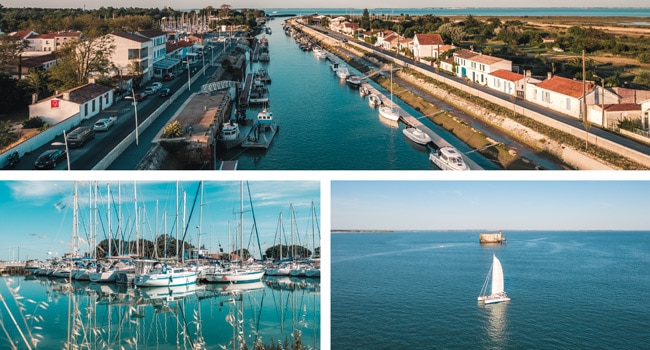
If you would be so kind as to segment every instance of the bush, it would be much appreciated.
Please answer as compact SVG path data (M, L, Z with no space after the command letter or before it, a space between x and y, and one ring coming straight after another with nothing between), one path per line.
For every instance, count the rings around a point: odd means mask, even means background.
M28 119L24 122L23 123L23 128L30 129L34 129L38 128L39 129L43 127L46 124L41 117L34 117Z
M645 52L640 54L639 53L638 58L639 62L642 63L647 64L645 63L650 63L650 53Z
M175 121L171 123L164 127L162 137L165 138L177 138L183 136L184 133L182 128L179 122Z

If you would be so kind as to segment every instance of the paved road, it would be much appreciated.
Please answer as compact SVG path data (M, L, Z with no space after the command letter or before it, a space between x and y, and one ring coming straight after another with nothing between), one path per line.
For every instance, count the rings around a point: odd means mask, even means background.
M132 98L128 98L118 101L98 115L81 123L81 125L92 126L98 119L113 116L118 118L114 126L105 132L97 132L95 138L82 147L69 149L70 166L71 170L90 170L135 129L135 111ZM124 153L133 152L133 154L128 154L123 158L135 160L130 162L117 158L121 163L110 169L133 170L139 161L149 149L152 137L148 139L151 133L156 134L174 112L191 95L187 90L173 102L162 116L150 127L140 135L138 148L134 144ZM55 146L51 143L64 144L64 139L62 134L50 142L21 157L19 164L13 169L18 170L29 170L34 169L34 164L39 155L49 149L65 146ZM152 95L143 101L137 103L138 124L142 124L165 100L157 95ZM172 94L187 83L188 69L183 69L172 82L163 82L164 87L169 87ZM199 78L192 86L192 91L196 92L216 68L209 67L204 78ZM190 67L191 74L197 74L203 63L201 61ZM55 170L67 170L67 162L63 162L56 165ZM215 45L215 56L219 57L223 49L220 45Z

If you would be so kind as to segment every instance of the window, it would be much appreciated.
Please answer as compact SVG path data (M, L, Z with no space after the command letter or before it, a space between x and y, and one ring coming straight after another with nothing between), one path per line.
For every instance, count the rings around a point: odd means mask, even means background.
M571 110L571 101L569 97L567 97L566 100L566 108L567 110Z
M92 101L92 112L95 112L96 108L96 101L94 98Z
M84 116L87 116L88 114L88 104L84 104Z

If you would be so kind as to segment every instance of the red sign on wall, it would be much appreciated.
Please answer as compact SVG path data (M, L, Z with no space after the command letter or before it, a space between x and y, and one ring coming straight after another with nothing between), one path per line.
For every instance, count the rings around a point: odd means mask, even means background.
M59 101L60 100L55 99L51 100L51 108L59 108Z

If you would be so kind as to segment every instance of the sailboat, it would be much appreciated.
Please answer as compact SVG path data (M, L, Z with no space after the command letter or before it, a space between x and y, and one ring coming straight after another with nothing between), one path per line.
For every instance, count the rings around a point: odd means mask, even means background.
M493 262L490 271L489 271L477 301L487 304L497 303L511 300L504 291L504 276L502 266L496 255L493 255ZM491 277L491 291L489 295L486 295L487 291L487 286Z
M394 121L398 121L399 119L399 114L398 112L394 110L393 99L393 90L392 92L393 86L393 78L392 66L391 68L391 81L390 86L391 84L390 101L390 106L382 105L379 109L379 115L389 120Z

